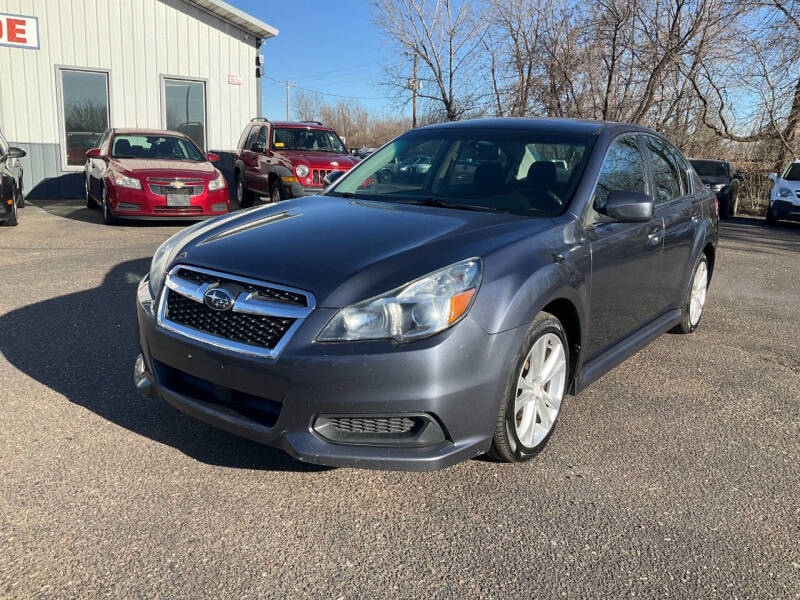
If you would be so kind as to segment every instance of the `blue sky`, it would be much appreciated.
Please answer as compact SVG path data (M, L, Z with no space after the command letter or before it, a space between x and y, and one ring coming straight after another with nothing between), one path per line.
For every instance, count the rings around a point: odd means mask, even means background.
M340 0L336 2L317 0L303 0L291 2L275 0L226 0L232 5L279 29L279 36L267 40L262 48L265 59L265 76L262 80L265 117L282 120L286 115L285 86L274 81L289 81L303 87L327 93L324 101L335 102L341 99L333 94L360 98L359 102L372 112L381 113L398 110L395 102L385 98L387 92L379 85L382 75L382 54L385 50L382 37L371 22L369 9L365 0Z

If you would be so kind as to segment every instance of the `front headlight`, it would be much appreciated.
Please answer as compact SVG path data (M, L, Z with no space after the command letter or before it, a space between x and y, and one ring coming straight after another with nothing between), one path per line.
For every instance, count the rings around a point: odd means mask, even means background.
M778 195L782 198L787 198L792 196L792 192L789 188L781 187L778 192Z
M482 279L482 261L477 258L472 258L441 269L382 295L342 309L332 318L317 337L317 341L328 342L386 339L393 339L399 342L406 342L429 336L447 329L465 316L473 301Z
M296 166L295 171L298 177L303 178L307 177L309 173L309 167L303 164L300 164Z
M213 180L209 182L208 187L208 191L214 191L226 188L226 182L224 177L220 171L217 177Z
M720 192L727 186L724 184L716 184L710 187L715 192Z
M142 189L141 182L140 180L132 177L127 176L117 171L112 171L112 179L115 185L118 186L133 189Z

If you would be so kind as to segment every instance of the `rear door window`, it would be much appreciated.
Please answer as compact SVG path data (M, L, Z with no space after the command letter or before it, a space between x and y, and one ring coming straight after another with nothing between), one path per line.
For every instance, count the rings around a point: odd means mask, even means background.
M605 206L611 191L629 191L647 193L646 176L641 152L635 135L624 135L615 139L610 146L600 173L595 191L594 204L595 210L601 211Z
M646 135L644 137L649 159L653 180L655 196L654 201L659 204L684 196L680 172L673 150L664 142L652 136Z

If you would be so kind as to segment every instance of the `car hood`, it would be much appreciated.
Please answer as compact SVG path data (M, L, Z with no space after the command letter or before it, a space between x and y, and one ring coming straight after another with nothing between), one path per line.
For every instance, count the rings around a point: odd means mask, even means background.
M553 227L553 221L509 215L318 196L311 196L253 210L208 222L194 230L175 253L171 262L203 267L302 289L314 293L318 307L338 308L383 293L437 269L467 258L484 255L497 248Z
M778 179L777 184L780 187L784 187L794 191L800 190L800 181L792 180Z
M277 151L283 156L290 160L294 164L302 163L314 168L330 168L347 170L359 162L358 158L345 154L339 154L328 152L302 151L287 150L285 151ZM337 165L331 165L332 161L338 163Z
M114 159L113 161L119 169L129 174L138 176L157 177L201 177L205 179L217 176L217 169L208 161L200 162L172 160L134 159Z

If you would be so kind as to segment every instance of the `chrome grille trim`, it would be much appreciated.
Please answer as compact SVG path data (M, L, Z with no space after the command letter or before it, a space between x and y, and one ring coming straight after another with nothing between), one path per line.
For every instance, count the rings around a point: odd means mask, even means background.
M160 293L156 318L157 325L164 329L209 346L261 358L276 359L297 330L316 307L314 296L306 291L240 276L181 264L177 264L166 275L164 285ZM176 293L199 303L204 303L204 295L214 284L193 282L177 275L181 269L205 274L227 280L290 292L304 296L307 303L307 307L295 306L258 298L258 292L242 292L237 295L231 310L238 313L279 318L290 318L295 320L275 346L271 349L239 342L209 334L172 321L166 317L168 293Z

